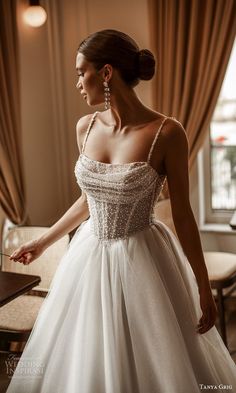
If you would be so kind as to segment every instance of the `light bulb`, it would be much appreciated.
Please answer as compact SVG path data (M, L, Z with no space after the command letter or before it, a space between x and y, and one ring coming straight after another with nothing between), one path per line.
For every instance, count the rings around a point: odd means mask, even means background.
M47 18L47 16L46 12L43 7L42 7L38 5L34 5L29 7L28 7L24 13L23 18L24 16L25 23L33 27L38 27L44 24Z

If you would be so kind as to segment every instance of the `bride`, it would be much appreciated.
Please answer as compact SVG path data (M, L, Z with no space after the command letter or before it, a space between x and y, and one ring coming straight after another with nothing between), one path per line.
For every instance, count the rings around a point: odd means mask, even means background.
M105 102L105 110L81 118L76 125L77 139L80 155L75 167L75 175L82 194L62 217L41 237L25 244L13 252L10 260L27 265L32 263L53 243L65 234L78 227L65 254L62 258L8 389L7 393L53 392L72 393L191 393L216 389L219 393L229 389L236 393L236 367L215 326L217 310L211 290L198 230L189 199L188 142L186 133L181 123L175 119L146 107L135 93L134 88L141 80L151 80L155 71L155 60L153 54L147 49L140 50L135 41L124 33L114 30L103 30L90 35L79 46L76 58L76 67L78 74L77 88L90 107ZM178 237L163 223L154 216L153 208L167 180L169 189L173 219ZM24 359L39 359L44 369L40 376L25 372Z

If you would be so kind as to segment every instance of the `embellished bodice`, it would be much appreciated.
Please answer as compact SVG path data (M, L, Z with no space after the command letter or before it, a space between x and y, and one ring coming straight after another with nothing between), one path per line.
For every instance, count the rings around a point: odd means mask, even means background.
M92 226L94 233L101 239L114 239L127 237L129 235L148 226L152 222L153 208L154 204L160 193L164 184L165 176L159 176L155 170L146 162L136 162L128 164L108 164L92 160L85 155L81 154L75 166L75 174L80 188L87 194L87 198Z
M97 237L102 240L107 240L125 238L132 234L149 226L152 222L154 205L162 190L166 177L158 174L156 170L150 165L149 160L142 162L136 162L121 164L111 164L93 160L83 153L83 148L75 167L75 175L79 186L86 194L89 208L92 230Z

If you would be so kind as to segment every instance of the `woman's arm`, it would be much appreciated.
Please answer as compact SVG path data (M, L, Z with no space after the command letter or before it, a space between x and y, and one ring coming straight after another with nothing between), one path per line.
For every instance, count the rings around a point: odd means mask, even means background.
M89 211L87 201L87 197L83 190L81 195L78 199L66 212L45 234L41 236L38 240L40 244L47 248L50 245L67 233L71 232L75 228L78 226L85 220L89 217ZM77 122L76 129L76 134L78 149L81 154L83 141L88 126L91 119L91 114L83 117Z
M86 195L83 193L70 208L66 212L57 222L48 229L46 233L41 236L38 240L38 243L45 249L55 242L63 236L71 231L78 226L85 220L89 217L89 212L88 208Z
M182 247L195 275L197 281L200 297L201 305L203 312L203 318L199 321L203 323L199 333L204 333L214 325L217 312L216 306L212 294L207 270L205 262L198 229L190 203L189 196L189 177L188 160L189 152L187 136L183 127L176 120L171 120L167 126L165 132L165 143L166 147L164 160L167 176L171 205L172 215L176 231Z
M196 277L199 288L210 287L210 285L201 245L199 232L197 226L190 203L189 196L189 182L188 159L188 141L184 129L174 121L174 124L170 125L166 131L166 141L169 140L165 155L165 167L167 175L168 184L171 204L172 215L177 234L181 243L183 249L190 263Z
M86 195L83 191L81 195L75 202L65 213L58 221L47 230L45 234L34 240L30 242L24 244L13 252L10 259L26 264L30 263L37 258L45 249L78 226L85 220L89 217L89 212ZM80 153L82 148L83 139L92 115L88 115L81 118L78 122L76 128L77 138L77 142Z

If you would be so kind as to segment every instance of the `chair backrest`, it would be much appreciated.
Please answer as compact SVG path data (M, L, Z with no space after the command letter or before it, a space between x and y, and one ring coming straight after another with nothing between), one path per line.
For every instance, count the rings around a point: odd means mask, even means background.
M49 289L52 279L60 261L67 249L69 244L69 235L67 234L46 249L43 254L29 265L24 265L21 263L12 261L7 257L3 255L1 270L6 271L27 274L39 275L41 278L40 284L33 289L37 290L38 289L47 291ZM43 234L48 230L48 227L22 226L10 228L4 240L3 249L4 253L10 254L21 245L29 241L37 238Z

